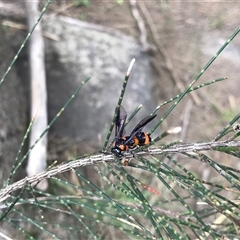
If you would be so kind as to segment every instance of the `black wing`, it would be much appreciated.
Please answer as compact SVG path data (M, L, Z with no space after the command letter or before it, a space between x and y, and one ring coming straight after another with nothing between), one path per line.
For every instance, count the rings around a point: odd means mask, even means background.
M131 141L134 135L135 136L138 132L142 131L143 127L146 125L156 117L158 115L154 114L156 115L150 115L141 120L132 131L130 135L128 140L125 143L125 144Z
M118 114L115 121L115 138L120 139L123 135L123 133L124 129L127 116L127 114L125 108L122 106L120 106Z

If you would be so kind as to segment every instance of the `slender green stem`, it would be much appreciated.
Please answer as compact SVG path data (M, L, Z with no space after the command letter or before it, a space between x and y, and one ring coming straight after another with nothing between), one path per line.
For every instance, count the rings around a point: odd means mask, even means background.
M44 14L52 0L48 0L41 12L39 16L39 17L34 25L30 31L21 45L18 51L14 57L7 70L4 74L1 80L0 81L0 87L1 85L9 73L12 67L16 61L20 53L24 47L26 43L32 34L38 24L42 18Z

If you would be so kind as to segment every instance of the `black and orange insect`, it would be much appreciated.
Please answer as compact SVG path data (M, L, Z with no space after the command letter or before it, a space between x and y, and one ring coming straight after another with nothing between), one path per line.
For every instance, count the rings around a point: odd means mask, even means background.
M111 150L111 151L114 155L120 158L123 157L123 153L124 153L138 146L143 146L148 144L152 141L151 140L150 134L147 133L142 131L143 127L155 118L158 115L150 115L141 120L132 131L129 136L124 136L124 131L127 115L125 108L121 105L117 116L115 122L115 141Z

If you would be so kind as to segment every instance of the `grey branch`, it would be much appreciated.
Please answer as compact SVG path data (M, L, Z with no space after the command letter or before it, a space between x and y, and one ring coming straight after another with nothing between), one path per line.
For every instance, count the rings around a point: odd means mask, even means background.
M22 188L27 184L36 184L44 179L50 178L58 174L75 169L79 167L83 167L91 165L96 165L102 163L107 163L114 162L115 160L114 156L110 154L100 154L70 161L65 163L49 169L41 173L37 174L33 176L27 177L4 188L0 192L0 202L1 202L8 198L11 193L17 190ZM151 148L144 151L135 153L136 156L141 155L156 155L176 153L199 152L201 151L212 150L217 147L240 147L240 141L220 141L218 142L211 142L188 144L181 144L169 147L170 148ZM127 157L133 157L130 153Z

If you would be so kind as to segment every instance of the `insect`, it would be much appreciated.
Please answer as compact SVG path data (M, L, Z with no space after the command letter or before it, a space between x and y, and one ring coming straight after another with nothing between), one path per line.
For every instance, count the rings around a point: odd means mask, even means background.
M122 158L124 153L125 152L135 148L135 147L139 146L143 146L148 144L151 142L151 138L149 134L145 132L142 131L143 127L155 118L158 115L150 115L141 120L132 131L129 136L124 136L124 131L127 114L125 108L121 105L117 116L115 122L115 141L111 150L111 152L117 157Z

